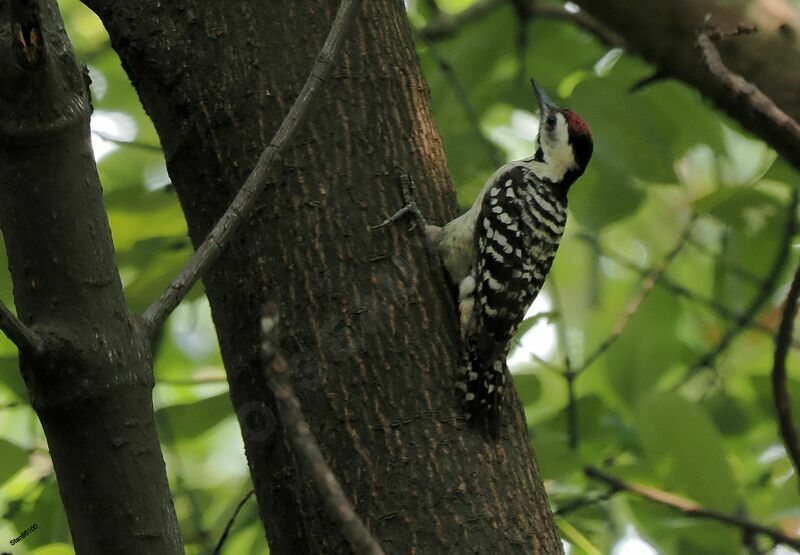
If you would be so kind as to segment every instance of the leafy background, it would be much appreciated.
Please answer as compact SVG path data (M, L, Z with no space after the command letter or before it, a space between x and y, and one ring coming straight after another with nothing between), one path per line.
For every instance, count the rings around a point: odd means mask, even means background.
M453 37L432 45L420 39L419 51L460 204L467 207L498 163L529 155L536 129L535 102L526 79L533 74L556 99L580 113L592 128L596 147L590 169L571 192L569 225L548 284L520 332L512 360L515 383L524 402L531 436L565 545L570 553L629 555L682 554L793 553L758 539L746 539L740 530L692 518L585 477L584 467L601 466L612 475L795 534L800 527L798 482L778 436L770 390L772 339L797 253L781 246L792 191L800 178L769 149L712 108L693 90L673 81L658 81L634 93L631 86L652 74L654 69L633 55L606 46L570 22L538 19L529 26L527 46L519 52L516 14L504 6ZM59 1L72 41L93 76L95 148L126 293L134 310L146 308L191 254L185 222L167 176L157 137L97 18L76 0ZM205 295L199 287L171 318L157 351L155 402L161 438L187 553L210 553L235 508L250 488L240 435L227 395L227 386ZM12 552L57 555L73 553L43 433L26 399L13 345L0 338L0 541L7 541L35 523L39 529L14 548ZM264 553L267 548L252 499L244 504L223 554ZM427 1L409 3L409 17L417 29L432 17ZM470 5L470 0L438 0L442 10L454 13ZM1 261L0 297L12 299L10 279ZM800 414L800 381L789 376L796 414ZM778 261L784 261L774 285L766 282ZM742 326L737 319L751 310L754 325ZM789 358L790 369L798 364L796 351Z

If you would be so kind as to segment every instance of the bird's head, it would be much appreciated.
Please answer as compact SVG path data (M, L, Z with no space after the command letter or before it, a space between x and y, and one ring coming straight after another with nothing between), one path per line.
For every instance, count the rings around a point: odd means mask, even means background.
M582 175L587 167L593 151L593 140L590 130L582 118L571 110L556 105L534 79L530 80L539 103L540 117L538 139L539 149L536 154L536 159L550 166L550 173L563 187L569 187L576 179Z

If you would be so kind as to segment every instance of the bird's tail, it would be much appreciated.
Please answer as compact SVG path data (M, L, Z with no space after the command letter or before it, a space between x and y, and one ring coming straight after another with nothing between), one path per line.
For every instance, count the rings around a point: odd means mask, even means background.
M499 437L499 425L507 368L505 352L493 361L487 364L480 361L476 350L469 345L464 350L464 354L456 387L463 396L463 403L465 418L478 426L486 425L490 433L495 437Z

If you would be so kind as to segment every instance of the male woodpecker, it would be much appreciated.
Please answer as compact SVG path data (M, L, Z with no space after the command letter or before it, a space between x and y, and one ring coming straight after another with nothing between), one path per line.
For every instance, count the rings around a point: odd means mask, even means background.
M530 306L538 294L550 269L565 226L568 189L585 171L593 150L592 136L586 123L573 111L561 108L531 79L540 109L538 144L534 156L504 165L491 176L468 211L441 227L426 224L413 201L377 227L385 225L410 212L421 222L429 242L438 252L458 293L458 300L462 346L462 359L456 386L463 396L465 417L472 421L485 421L492 435L499 435L499 419L507 370L506 359L509 343Z

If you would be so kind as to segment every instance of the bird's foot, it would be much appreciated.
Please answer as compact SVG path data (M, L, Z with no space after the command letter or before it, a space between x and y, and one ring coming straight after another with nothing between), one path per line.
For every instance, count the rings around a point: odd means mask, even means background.
M416 186L412 178L400 167L395 167L395 176L399 182L404 205L403 207L377 225L371 226L373 230L382 228L410 214L413 219L412 225L407 231L412 231L418 226L423 232L424 241L429 254L434 258L438 256L434 246L427 236L426 230L428 223L424 215L417 205L414 198L414 194Z
M416 186L413 180L402 168L396 167L394 171L400 185L401 193L405 205L392 215L380 223L372 227L372 229L379 229L388 225L400 219L407 214L411 214L414 219L414 221L409 229L410 232L418 226L424 231L428 224L426 218L416 204L414 197L414 193Z

